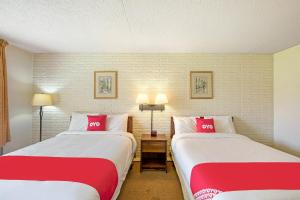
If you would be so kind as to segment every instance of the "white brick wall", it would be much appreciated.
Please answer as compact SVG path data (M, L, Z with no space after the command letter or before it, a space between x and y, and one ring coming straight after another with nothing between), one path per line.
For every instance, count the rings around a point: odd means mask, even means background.
M205 115L233 115L238 132L266 144L273 145L273 64L272 55L220 54L36 54L34 58L34 91L39 92L46 92L55 93L56 105L52 107L45 107L43 134L45 138L49 138L68 128L69 116L72 111L97 111L105 113L118 113L127 112L134 117L134 134L138 142L141 134L149 131L150 125L150 112L139 112L135 99L138 93L145 92L153 96L158 92L166 93L169 99L169 103L164 112L154 112L154 126L160 133L169 133L170 115ZM119 98L112 100L93 100L93 72L97 70L117 70L119 77ZM210 70L214 72L214 100L190 100L189 95L189 74L190 70ZM38 109L33 109L33 141L37 141L39 132Z

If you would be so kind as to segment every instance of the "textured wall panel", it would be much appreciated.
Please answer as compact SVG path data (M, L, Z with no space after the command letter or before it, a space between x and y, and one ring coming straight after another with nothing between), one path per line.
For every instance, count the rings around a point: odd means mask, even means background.
M140 134L149 132L150 126L150 112L140 112L135 100L138 93L145 92L153 96L159 92L167 93L170 101L164 112L154 112L154 127L161 133L169 133L170 115L194 115L198 114L217 115L233 115L238 132L251 138L269 145L273 145L273 85L273 61L271 55L207 54L36 54L34 60L34 91L39 92L49 92L55 94L56 103L55 107L46 107L44 118L44 138L49 138L67 129L69 121L69 116L72 111L97 111L105 113L120 113L127 112L134 117L134 134L139 144ZM119 98L111 100L93 100L93 74L94 70L117 70L119 77ZM214 72L214 99L210 100L204 99L189 99L189 74L190 70L209 70ZM33 141L37 141L39 129L38 110L34 110L33 121Z

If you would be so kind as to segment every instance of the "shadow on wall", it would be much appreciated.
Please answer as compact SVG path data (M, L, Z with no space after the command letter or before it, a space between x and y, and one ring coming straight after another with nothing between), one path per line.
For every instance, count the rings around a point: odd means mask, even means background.
M11 118L17 115L21 114L28 113L28 114L32 112L31 97L32 99L32 92L30 89L30 94L27 89L32 88L32 84L18 80L8 74L8 83L9 81L8 88L8 95L9 117Z
M8 95L9 111L10 129L11 141L4 146L4 153L7 153L23 147L27 146L31 144L32 132L32 108L31 104L32 92L32 83L24 81L17 80L14 74L8 73Z
M8 153L24 147L32 144L32 130L31 125L29 128L28 124L32 124L32 115L30 114L21 114L17 115L13 116L15 117L10 117L10 127L11 137L11 141L7 143L4 147L4 153Z

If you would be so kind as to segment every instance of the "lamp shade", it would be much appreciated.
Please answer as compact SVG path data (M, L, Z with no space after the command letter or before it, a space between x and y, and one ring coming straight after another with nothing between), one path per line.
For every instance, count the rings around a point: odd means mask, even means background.
M149 104L149 99L147 94L140 94L137 96L136 103L141 104Z
M32 102L33 107L34 106L47 106L52 105L52 99L51 95L47 94L43 94L39 93L38 94L34 94Z
M156 96L155 103L156 104L167 104L168 103L168 99L166 95L164 94L159 94Z

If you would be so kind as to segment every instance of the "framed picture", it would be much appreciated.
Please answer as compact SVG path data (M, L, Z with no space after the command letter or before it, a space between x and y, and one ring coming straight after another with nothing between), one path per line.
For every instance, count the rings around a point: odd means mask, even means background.
M213 97L213 72L211 71L191 71L190 74L190 98L193 99L212 99Z
M94 99L104 99L117 98L118 96L118 76L117 71L95 71L94 74Z

